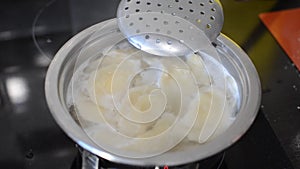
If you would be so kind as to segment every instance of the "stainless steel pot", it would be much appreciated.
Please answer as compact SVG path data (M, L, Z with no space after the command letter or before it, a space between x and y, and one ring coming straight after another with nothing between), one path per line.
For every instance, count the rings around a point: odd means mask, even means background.
M102 45L107 46L113 44L113 41L123 36L120 32L117 25L117 19L111 19L95 25L82 31L71 39L58 51L51 64L48 70L45 83L46 99L51 112L56 121L69 137L70 137L79 145L83 148L96 155L110 161L125 164L143 166L162 166L167 165L171 166L184 164L207 158L225 149L237 141L247 130L253 122L259 109L261 97L261 91L259 78L256 69L245 52L229 38L222 34L217 39L217 49L222 60L223 65L236 80L240 93L240 109L236 115L236 119L230 127L226 131L205 144L198 144L193 147L178 151L170 151L160 155L148 158L137 159L118 156L104 150L92 141L78 124L70 113L67 104L67 90L74 71L75 65L84 62L85 58L77 59L77 55L84 45L86 47L85 52L91 53L95 52L95 47L100 48L95 43L100 40ZM96 37L87 43L87 41L94 32L101 29L102 31L101 36Z

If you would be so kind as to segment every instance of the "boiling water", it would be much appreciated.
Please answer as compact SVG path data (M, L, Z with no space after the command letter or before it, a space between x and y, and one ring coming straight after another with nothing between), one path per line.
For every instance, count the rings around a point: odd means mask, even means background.
M75 71L69 87L67 99L69 106L75 107L76 117L81 126L89 137L102 148L117 155L136 158L141 158L155 156L173 149L179 144L183 145L194 144L205 144L224 131L235 121L235 115L239 108L239 95L237 83L234 79L216 58L203 54L199 55L193 54L182 57L164 57L154 56L140 51L125 43L121 43L109 50L100 57L91 58L78 66Z

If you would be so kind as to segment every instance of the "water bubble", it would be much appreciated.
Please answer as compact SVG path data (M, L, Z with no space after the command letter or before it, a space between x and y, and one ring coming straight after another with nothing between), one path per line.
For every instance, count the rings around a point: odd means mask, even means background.
M297 109L300 110L300 106L297 106Z

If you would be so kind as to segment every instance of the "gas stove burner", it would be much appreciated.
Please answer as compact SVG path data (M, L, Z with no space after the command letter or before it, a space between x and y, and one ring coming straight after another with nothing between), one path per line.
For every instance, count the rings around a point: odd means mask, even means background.
M73 161L71 169L227 169L225 164L224 161L225 156L225 152L222 152L206 159L196 162L178 166L147 166L143 167L139 166L135 166L127 165L111 162L102 158L96 156L87 151L80 148L79 149L77 155Z

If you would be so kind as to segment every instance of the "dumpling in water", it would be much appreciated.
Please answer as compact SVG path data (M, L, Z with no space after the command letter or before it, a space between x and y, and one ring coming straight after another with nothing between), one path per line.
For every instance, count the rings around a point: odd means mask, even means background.
M185 59L172 57L159 57L135 50L126 50L116 49L104 54L103 58L88 62L87 66L77 70L72 80L77 86L78 90L73 90L74 96L73 103L76 108L80 121L85 124L82 126L89 137L102 148L119 155L137 158L150 157L168 151L174 147L184 139L194 143L199 143L204 144L228 128L234 119L231 115L236 109L236 100L232 99L228 101L229 96L234 96L235 89L231 83L227 90L219 87L218 80L208 73L204 62L199 55L194 54L186 57ZM87 77L85 82L82 82L81 76ZM234 83L231 79L227 82ZM155 147L148 145L155 145Z

